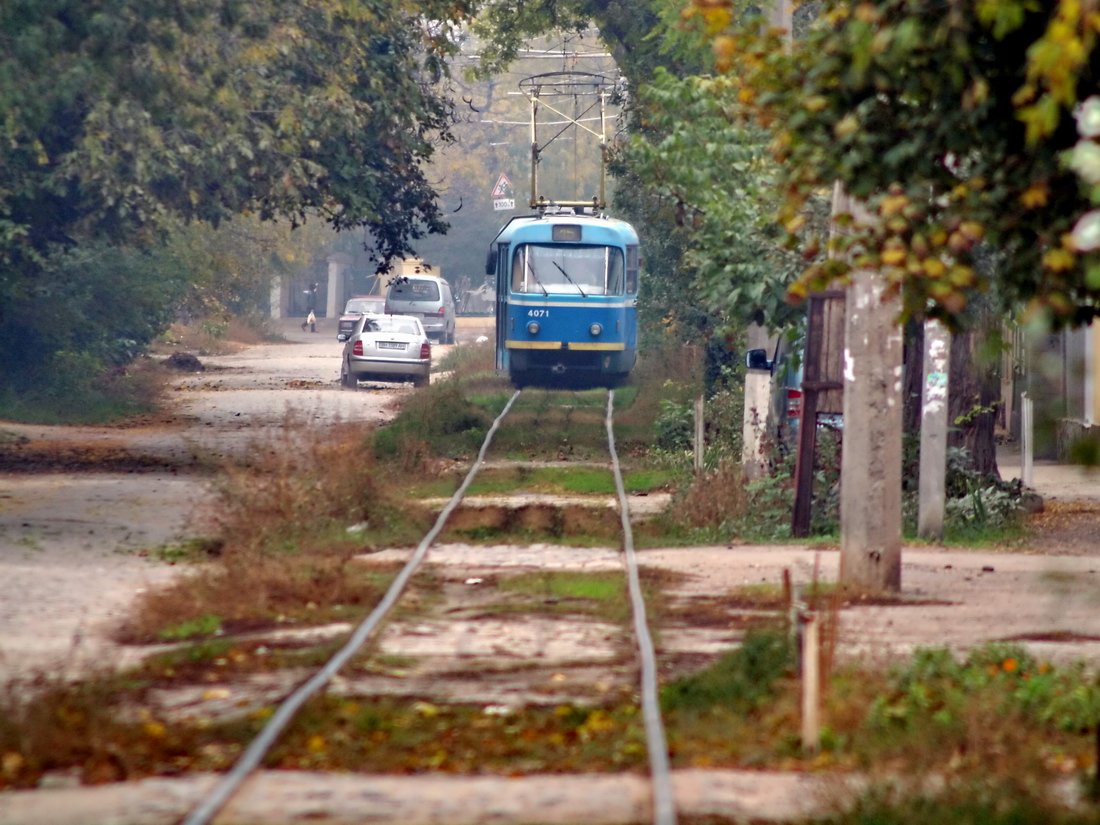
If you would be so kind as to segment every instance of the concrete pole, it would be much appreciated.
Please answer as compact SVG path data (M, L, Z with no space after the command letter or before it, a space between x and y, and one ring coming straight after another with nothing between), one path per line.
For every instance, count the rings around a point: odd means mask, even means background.
M841 540L840 583L863 592L897 592L901 587L902 357L903 339L897 322L898 306L894 301L883 303L884 279L876 272L862 270L853 272L846 299L845 361L843 410L844 438L841 468ZM837 211L851 212L851 207Z
M269 299L270 317L273 319L280 319L285 317L286 311L287 286L285 282L285 276L278 276L273 279L269 293Z
M329 318L337 318L342 313L345 295L345 282L348 269L352 262L352 258L345 253L334 253L327 258L328 270L327 287L325 305L325 315Z
M793 9L791 0L776 0L769 12L769 21L772 25L785 31L789 40L791 34Z
M772 373L761 370L749 370L745 377L745 394L744 398L742 463L744 475L748 479L754 479L763 475L765 467L763 451L765 434L768 432L772 392ZM753 323L747 331L747 350L756 349L768 349L770 344L767 328Z
M924 335L925 349L923 371L924 378L921 415L920 466L919 489L918 534L924 538L938 540L943 539L946 496L946 453L948 432L950 335L939 321L930 320L925 322Z

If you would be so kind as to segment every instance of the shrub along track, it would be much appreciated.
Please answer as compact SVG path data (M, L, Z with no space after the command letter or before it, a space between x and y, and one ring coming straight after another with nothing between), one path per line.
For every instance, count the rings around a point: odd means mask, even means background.
M185 825L205 825L223 808L249 775L256 769L306 702L325 688L339 672L377 631L388 613L393 609L452 515L456 511L484 463L493 439L522 393L517 391L491 426L472 468L375 608L355 629L346 643L308 680L283 701L260 732L230 770L212 791L184 820ZM649 768L652 820L657 825L670 825L677 820L666 737L660 714L656 658L634 548L628 503L615 444L613 423L614 391L607 395L605 429L619 507L623 555L631 611L633 632L640 670L640 701ZM566 422L574 409L573 404L565 404Z

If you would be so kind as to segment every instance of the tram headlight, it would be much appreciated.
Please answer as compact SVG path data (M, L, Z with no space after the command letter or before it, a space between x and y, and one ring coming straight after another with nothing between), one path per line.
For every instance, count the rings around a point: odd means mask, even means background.
M602 325L598 323L592 323L589 327L590 336L597 337L602 333Z
M529 321L526 328L528 333L533 336L538 334L540 330L540 324L536 321Z

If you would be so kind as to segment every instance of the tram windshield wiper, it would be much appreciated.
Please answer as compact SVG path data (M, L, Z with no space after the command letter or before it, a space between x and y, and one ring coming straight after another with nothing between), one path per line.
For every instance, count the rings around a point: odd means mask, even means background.
M549 297L549 293L538 277L534 267L530 261L526 261L525 263L527 271L530 273L534 281L543 293L545 297Z
M575 282L564 268L555 261L552 261L553 265L560 271L573 286L575 286L582 297L587 298L587 295L578 283Z

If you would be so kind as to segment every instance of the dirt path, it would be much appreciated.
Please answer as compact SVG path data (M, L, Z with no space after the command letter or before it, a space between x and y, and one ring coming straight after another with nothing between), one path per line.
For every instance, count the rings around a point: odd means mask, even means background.
M322 426L333 421L379 421L391 415L394 400L408 390L395 385L350 393L338 387L339 343L326 330L313 335L287 325L287 343L255 346L230 355L201 358L205 372L179 375L168 390L169 408L162 415L116 427L51 427L0 423L0 578L0 684L45 670L53 675L73 675L119 650L106 634L138 593L180 575L181 569L155 559L158 550L203 533L203 506L209 497L210 475L204 470L225 456L278 437L282 425L291 418Z

